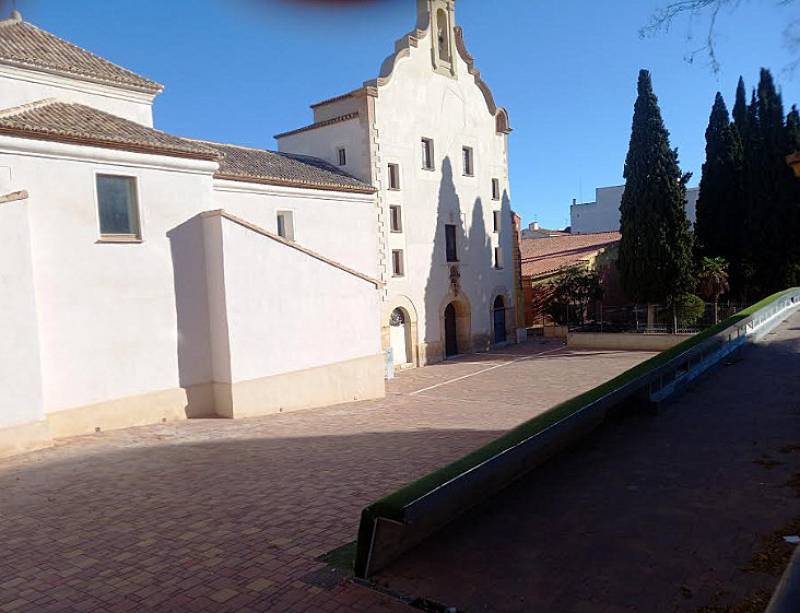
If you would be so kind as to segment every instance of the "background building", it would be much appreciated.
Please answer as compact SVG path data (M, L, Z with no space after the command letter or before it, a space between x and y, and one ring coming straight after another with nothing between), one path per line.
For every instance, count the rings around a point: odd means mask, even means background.
M578 267L597 271L606 290L609 301L622 300L615 263L616 257L616 249L621 239L619 232L556 236L547 238L525 239L520 241L522 280L526 327L540 326L548 322L544 311L552 295L549 284L567 269Z
M624 188L624 184L620 186L596 188L596 198L594 202L578 203L574 200L570 208L571 226L571 233L590 233L620 231L620 213L619 209ZM687 189L687 197L686 210L689 221L694 224L696 220L696 205L700 189L696 187Z

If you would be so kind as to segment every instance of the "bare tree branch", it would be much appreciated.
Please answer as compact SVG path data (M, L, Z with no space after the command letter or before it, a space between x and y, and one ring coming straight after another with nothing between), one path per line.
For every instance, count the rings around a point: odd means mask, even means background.
M742 0L674 0L655 12L648 23L638 31L641 37L651 37L663 32L669 32L675 21L680 18L686 16L689 20L689 31L687 35L687 40L692 40L691 26L696 19L708 16L708 25L702 46L690 52L685 59L692 64L700 54L706 55L709 61L709 65L714 73L719 73L720 65L716 50L717 21L721 11L725 8L735 9L740 5ZM784 32L784 38L787 46L796 55L800 55L800 18L791 21ZM794 4L797 0L771 0L771 4L778 6L784 6ZM800 64L800 56L789 66L792 70Z

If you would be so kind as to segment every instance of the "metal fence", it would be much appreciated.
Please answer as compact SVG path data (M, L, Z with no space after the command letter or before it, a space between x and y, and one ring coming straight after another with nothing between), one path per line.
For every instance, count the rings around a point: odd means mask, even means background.
M702 308L673 307L661 305L647 305L605 306L601 302L591 306L582 316L578 313L570 317L569 329L576 332L625 333L667 333L692 334L707 328L740 311L744 305L731 303L720 304L716 306L712 303L705 303Z

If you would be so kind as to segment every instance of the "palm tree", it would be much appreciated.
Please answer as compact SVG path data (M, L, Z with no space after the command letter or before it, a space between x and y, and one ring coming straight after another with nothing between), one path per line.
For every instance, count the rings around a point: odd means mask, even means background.
M703 297L714 302L714 324L718 323L718 304L720 295L724 294L729 291L728 272L728 263L724 258L718 257L704 257L701 263L701 268L698 278L698 288Z

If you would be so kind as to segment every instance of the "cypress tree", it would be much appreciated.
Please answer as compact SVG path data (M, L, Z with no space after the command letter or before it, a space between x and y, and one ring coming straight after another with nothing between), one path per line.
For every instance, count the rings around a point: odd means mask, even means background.
M800 284L800 239L796 238L800 236L800 180L792 172L786 179L784 194L787 212L787 216L784 233L787 237L789 262L785 272L785 285L790 286L796 286ZM800 113L795 106L793 106L786 120L784 152L789 155L800 151Z
M796 238L792 236L787 226L793 217L793 208L789 203L791 188L794 184L793 173L786 163L787 147L782 98L775 86L771 73L762 68L758 88L757 111L758 119L757 180L755 184L754 205L752 209L754 237L755 286L763 296L785 288L792 280L792 265L791 256Z
M642 70L639 74L637 99L635 103L630 143L624 169L625 187L621 203L621 240L618 263L622 286L628 297L638 303L675 303L678 298L692 288L692 237L686 211L686 183L690 175L682 175L678 165L678 153L670 147L669 134L664 124L648 71Z
M732 113L735 128L738 130L740 140L744 140L747 131L748 117L748 109L744 79L740 76L737 87L734 107Z
M697 204L697 221L695 227L695 236L696 246L701 257L714 258L721 257L730 262L739 255L737 218L742 214L738 211L737 203L741 197L742 149L737 131L730 122L729 114L722 95L718 92L712 109L706 134L706 160L703 164L699 198Z
M739 175L736 185L739 192L732 197L730 212L729 253L728 257L731 294L744 303L751 293L753 271L752 256L753 241L751 210L753 206L753 196L755 175L753 154L755 150L755 135L750 129L750 124L757 125L757 115L754 94L752 103L748 106L746 86L741 75L737 84L735 105L732 112L734 133L740 145L740 157Z

